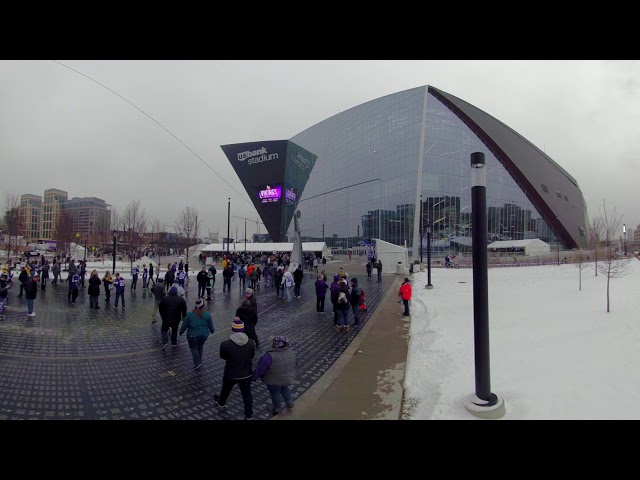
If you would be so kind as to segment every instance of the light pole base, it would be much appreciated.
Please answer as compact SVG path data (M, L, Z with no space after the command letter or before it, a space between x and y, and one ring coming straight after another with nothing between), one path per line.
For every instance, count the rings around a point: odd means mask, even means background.
M466 400L465 405L466 410L473 415L479 418L486 419L498 419L505 415L506 411L503 399L492 393L490 401L486 401L479 398L474 394L470 395Z
M435 287L431 284L427 284L426 286L425 284L425 289L432 289Z

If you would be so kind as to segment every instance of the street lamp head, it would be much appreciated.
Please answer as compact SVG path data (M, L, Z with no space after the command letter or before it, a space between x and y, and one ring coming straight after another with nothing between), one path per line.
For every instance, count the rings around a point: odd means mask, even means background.
M471 154L471 167L474 168L483 168L485 165L485 158L484 153L480 152L475 152Z
M475 152L470 155L471 161L471 186L474 187L479 186L486 187L486 178L485 159L484 153L480 152Z

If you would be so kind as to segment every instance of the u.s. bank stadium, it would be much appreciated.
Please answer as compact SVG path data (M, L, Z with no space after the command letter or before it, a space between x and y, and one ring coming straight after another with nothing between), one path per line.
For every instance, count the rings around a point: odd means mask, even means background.
M420 241L419 214L422 209L423 224L431 227L434 249L442 251L460 251L471 247L471 202L470 153L485 153L487 180L487 233L489 241L538 239L563 249L586 247L589 228L587 208L577 181L557 163L521 135L497 119L459 98L430 86L423 86L388 95L351 108L310 127L288 140L266 141L226 145L222 148L250 196L274 243L288 241L294 228L292 218L296 207L301 213L301 234L304 242L325 242L329 247L348 248L363 245L366 240L377 239L407 247L411 256Z

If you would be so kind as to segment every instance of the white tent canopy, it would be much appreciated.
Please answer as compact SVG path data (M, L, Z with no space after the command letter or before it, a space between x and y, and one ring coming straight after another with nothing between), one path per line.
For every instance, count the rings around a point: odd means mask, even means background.
M229 246L229 251L238 253L249 252L293 252L293 242L281 243L259 243L247 242L245 251L245 242L235 244L231 243ZM330 255L330 251L325 242L302 242L303 252L319 252L326 257ZM227 253L227 243L211 243L198 251L208 253Z
M134 264L141 268L146 264L148 266L153 265L155 270L158 266L157 262L153 261L149 257L145 255L139 259L134 262Z
M408 249L394 244L377 239L374 239L376 247L376 258L382 262L382 272L395 273L399 262L403 263L403 270L408 267Z
M524 240L512 240L498 241L491 243L486 247L490 250L502 250L513 249L516 251L524 251L525 255L530 256L547 254L550 253L550 245L547 243L539 239L526 239Z
M198 258L198 255L200 255L203 249L209 245L210 244L200 243L202 244L197 244L189 247L190 257L193 258Z

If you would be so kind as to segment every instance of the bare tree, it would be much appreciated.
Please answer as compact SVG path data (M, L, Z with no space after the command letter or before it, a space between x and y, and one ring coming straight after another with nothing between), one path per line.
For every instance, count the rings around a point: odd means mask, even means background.
M162 224L158 218L155 218L149 221L149 228L151 235L151 243L152 245L159 240L158 234L159 234L162 228Z
M607 277L607 312L610 313L610 280L614 278L622 278L630 273L629 263L630 259L625 257L620 259L615 250L613 243L616 234L620 228L622 220L622 216L618 214L615 206L612 212L607 210L605 201L603 202L601 214L602 229L606 240L605 251L605 256L598 268L601 273Z
M176 229L179 235L183 235L186 237L187 245L186 250L187 248L186 257L188 262L189 255L189 248L196 240L198 233L198 211L193 207L188 206L179 212L178 218L176 221Z
M126 241L130 246L131 249L137 251L142 242L143 234L147 224L147 219L145 210L141 207L140 200L132 200L127 206L122 214L121 218L122 224L126 233Z
M600 242L602 241L604 230L602 219L598 217L592 219L592 223L589 242L594 250L595 262L595 276L597 276L598 270L598 255L600 247Z
M75 239L75 233L72 219L68 212L61 211L58 217L57 222L55 227L57 244L58 251L63 253L65 258L65 264L67 254L71 257L71 244Z
M583 270L589 266L587 262L586 261L586 257L584 252L580 251L574 257L574 266L579 269L579 291L581 291L581 278L582 270Z
M121 231L125 229L123 227L122 216L119 211L116 207L112 207L111 212L111 228L114 230L119 230Z
M20 217L20 198L19 194L5 193L4 205L5 209L4 214L4 222L7 230L8 238L8 248L7 252L9 257L11 254L12 238L16 236L16 252L17 250L17 238L21 229L22 221Z

